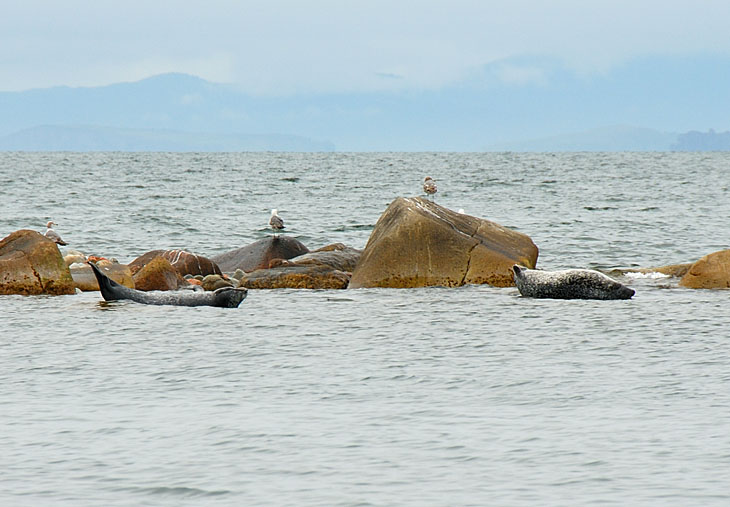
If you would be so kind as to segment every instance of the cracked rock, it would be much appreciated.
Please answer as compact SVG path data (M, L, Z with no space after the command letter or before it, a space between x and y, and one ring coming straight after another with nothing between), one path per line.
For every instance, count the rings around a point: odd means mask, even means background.
M351 278L349 288L377 287L407 288L411 287L438 286L456 287L466 284L487 284L500 287L513 286L512 266L517 263L531 268L537 264L538 248L527 235L508 229L494 222L456 212L420 197L408 198L399 197L392 202L377 222Z

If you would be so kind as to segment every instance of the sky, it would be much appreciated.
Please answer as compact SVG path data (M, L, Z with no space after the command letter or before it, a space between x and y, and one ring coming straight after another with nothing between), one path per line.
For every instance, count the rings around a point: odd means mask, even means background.
M483 66L498 61L532 55L557 59L578 74L602 74L632 59L655 55L687 55L709 53L730 55L730 3L726 0L505 0L501 1L477 0L375 0L361 1L337 0L209 0L203 1L109 0L10 0L3 5L0 21L0 91L15 91L56 86L95 86L132 81L167 72L188 73L214 82L234 84L247 94L275 96L393 90L436 90L464 79ZM541 77L528 68L506 68L503 78L516 84Z

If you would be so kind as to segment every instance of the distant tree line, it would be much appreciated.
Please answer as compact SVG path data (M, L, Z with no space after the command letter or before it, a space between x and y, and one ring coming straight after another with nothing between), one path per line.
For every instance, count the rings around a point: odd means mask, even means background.
M678 135L675 143L671 145L671 149L675 151L730 151L730 131L716 133L712 128L708 132L690 131L686 133Z

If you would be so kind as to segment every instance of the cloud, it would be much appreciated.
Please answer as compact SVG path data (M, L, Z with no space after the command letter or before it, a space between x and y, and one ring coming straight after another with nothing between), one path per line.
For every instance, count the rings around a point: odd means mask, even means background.
M510 85L518 85L537 84L542 85L547 84L547 78L545 70L536 66L521 66L505 64L500 64L495 70L495 74L502 83Z
M191 0L155 1L128 0L124 5L90 0L68 0L61 2L26 0L5 6L0 25L0 87L5 90L58 85L95 85L132 80L169 71L191 73L213 81L236 83L249 92L270 95L300 93L361 91L391 89L437 89L457 81L485 64L527 54L542 54L559 59L581 73L601 72L634 57L655 54L670 54L712 51L730 55L726 24L730 16L730 3L725 0L699 0L695 2L668 2L664 0L600 0L589 2L582 0L515 0L511 2L447 0L345 2L332 0L246 0L238 2L215 0L203 3ZM503 80L516 84L540 81L539 68L503 68Z
M404 79L404 76L400 74L385 72L376 72L375 75L381 78L399 80Z

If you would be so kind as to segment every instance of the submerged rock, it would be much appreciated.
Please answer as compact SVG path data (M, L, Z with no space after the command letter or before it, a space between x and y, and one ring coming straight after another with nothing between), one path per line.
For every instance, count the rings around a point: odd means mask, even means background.
M511 266L518 264L531 268L535 266L538 256L538 248L527 235L507 229L497 223L453 211L423 198L405 198L399 197L392 202L377 222L359 262L352 275L350 288L371 287L389 287L400 288L430 286L460 286L466 284L488 284L501 287L514 285Z
M694 263L680 281L680 285L684 287L698 289L709 289L730 288L730 250L723 250L706 255Z
M307 289L342 289L347 288L351 274L330 268L329 266L319 264L299 265L294 264L258 270L247 274L240 280L239 286L251 289L273 289L284 288Z
M620 275L622 276L631 273L638 273L647 275L653 273L657 273L671 277L681 278L687 273L692 265L692 263L687 263L685 264L678 264L647 268L618 268L611 270L611 274L616 275Z
M54 295L75 294L74 283L68 267L65 263L56 243L38 232L26 229L12 233L0 241L0 294L38 295L43 294Z
M285 236L277 236L264 238L249 245L212 257L213 261L218 265L223 272L230 273L234 272L238 269L248 272L267 268L273 259L290 259L308 253L309 249L296 239Z

